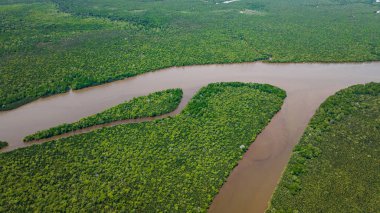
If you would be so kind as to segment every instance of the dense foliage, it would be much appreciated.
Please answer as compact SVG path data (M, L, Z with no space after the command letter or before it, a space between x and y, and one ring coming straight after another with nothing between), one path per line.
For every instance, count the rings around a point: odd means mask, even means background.
M8 143L3 141L0 141L0 149L5 147L8 146Z
M39 97L85 87L128 77L165 67L198 64L242 62L261 60L272 58L272 62L336 62L380 60L380 14L373 13L380 8L380 4L369 0L287 0L279 1L257 0L242 0L226 4L219 0L202 1L198 0L163 0L159 1L111 0L0 0L0 109L10 109Z
M267 124L271 118L280 108L286 95L284 91L269 85L234 83L216 83L201 89L184 110L176 116L150 122L127 124L104 128L88 133L0 154L0 211L16 212L25 211L100 211L133 212L205 212L214 197L233 168L251 143Z
M379 171L380 153L380 83L371 83L364 85L358 85L342 90L323 103L316 114L312 119L301 140L294 150L293 154L280 183L272 199L268 212L380 212L380 175Z
M46 138L76 130L96 125L108 123L120 120L132 119L157 116L174 111L178 106L182 98L183 93L181 89L171 89L153 93L146 96L138 97L126 102L91 116L83 118L76 122L69 124L64 124L45 130L39 131L36 133L25 137L23 141L29 141Z

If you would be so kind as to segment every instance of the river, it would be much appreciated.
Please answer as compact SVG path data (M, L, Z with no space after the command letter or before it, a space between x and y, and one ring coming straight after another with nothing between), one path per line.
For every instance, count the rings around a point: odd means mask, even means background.
M380 82L380 62L353 64L272 64L258 62L250 63L219 65L203 65L169 68L106 84L43 98L13 110L0 112L0 139L8 142L9 146L1 151L5 152L34 144L22 142L22 138L37 131L55 126L60 124L73 122L83 117L91 115L135 97L146 95L152 92L172 88L182 88L184 92L184 97L178 109L169 115L179 113L189 100L201 87L213 82L227 82L231 81L265 83L271 84L286 90L287 97L281 110L276 114L268 125L252 144L238 165L233 170L210 207L209 212L264 212L295 145L299 140L308 122L322 102L337 91L351 85L370 82ZM130 121L136 123L144 120Z

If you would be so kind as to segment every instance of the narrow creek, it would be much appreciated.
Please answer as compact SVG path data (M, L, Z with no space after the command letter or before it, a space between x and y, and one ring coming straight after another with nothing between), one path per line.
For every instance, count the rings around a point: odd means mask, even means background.
M201 87L213 82L227 82L232 81L266 83L285 89L288 95L282 108L258 137L232 172L211 205L209 212L264 212L283 170L289 159L293 147L297 143L314 112L325 99L339 90L355 84L371 82L380 82L380 62L356 64L269 64L258 62L251 63L220 65L207 65L169 68L106 84L44 98L10 111L0 112L0 139L8 142L9 146L1 151L5 152L34 144L22 142L22 138L37 131L55 126L64 123L71 123L83 117L91 115L135 97L170 88L182 88L184 92L184 97L178 110L158 118L179 113L189 100ZM148 121L153 118L131 120L126 122L135 122ZM113 126L119 123L108 124ZM99 127L83 131L89 131Z

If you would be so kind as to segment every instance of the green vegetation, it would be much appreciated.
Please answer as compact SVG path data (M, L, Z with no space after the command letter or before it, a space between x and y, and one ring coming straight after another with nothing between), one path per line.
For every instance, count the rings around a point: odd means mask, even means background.
M293 154L280 183L272 199L270 207L267 212L380 212L380 175L379 171L380 153L380 83L371 83L364 85L357 85L341 91L336 94L323 103L316 114L312 119L301 140L294 150Z
M23 211L100 211L143 212L205 212L229 174L248 147L280 108L286 95L284 91L269 85L234 83L215 83L201 89L179 115L155 121L131 124L125 124L101 129L88 133L0 154L0 211L18 212Z
M3 141L0 141L0 149L5 147L8 146L8 143Z
M272 58L272 62L336 62L380 60L380 15L374 12L380 9L380 4L370 0L289 0L279 1L257 0L242 0L227 4L219 0L202 1L198 0L164 0L158 1L112 0L0 0L0 109L4 110L13 108L42 96L54 94L120 79L167 67L198 64L244 62L262 60Z
M170 89L164 91L152 93L147 96L144 96L132 99L132 100L121 104L116 106L94 115L81 119L78 121L71 124L64 124L45 130L40 131L34 134L28 136L24 138L24 141L29 141L46 138L76 130L96 125L108 123L114 121L147 117L151 117L160 115L174 111L178 106L182 98L183 93L181 89Z

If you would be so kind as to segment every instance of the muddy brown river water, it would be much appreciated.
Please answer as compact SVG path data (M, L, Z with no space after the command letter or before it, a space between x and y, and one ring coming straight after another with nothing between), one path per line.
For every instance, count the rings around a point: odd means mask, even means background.
M9 146L1 151L5 152L34 144L22 142L22 138L36 131L52 127L65 122L73 122L83 117L88 116L135 97L170 88L182 88L184 92L184 97L179 108L175 111L159 118L179 113L199 88L213 82L225 82L232 81L266 83L274 85L286 90L287 96L284 105L250 147L238 165L232 172L211 205L209 212L264 212L267 206L271 196L288 161L293 148L300 138L308 122L322 102L337 91L351 85L370 82L380 82L380 62L357 64L269 64L257 62L252 63L221 65L208 65L170 68L115 82L76 91L44 98L10 111L0 112L0 140L9 141ZM152 119L137 119L129 122L136 122L147 121ZM93 130L89 129L83 132Z

